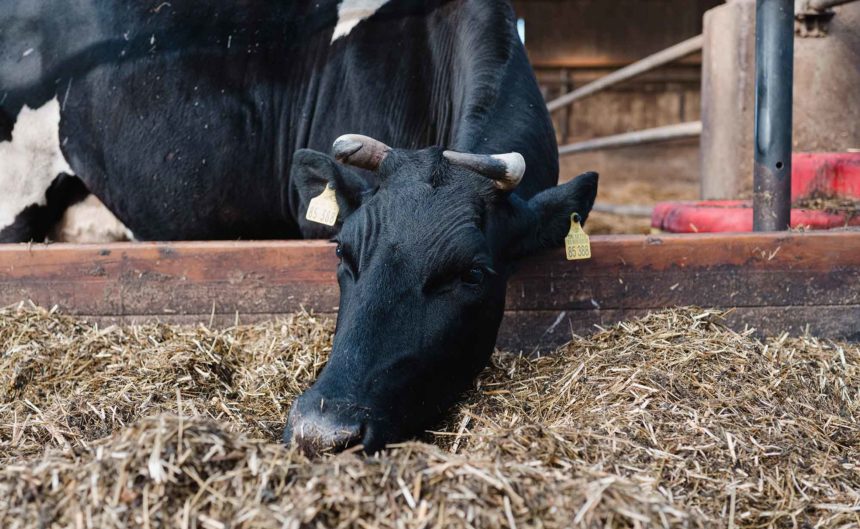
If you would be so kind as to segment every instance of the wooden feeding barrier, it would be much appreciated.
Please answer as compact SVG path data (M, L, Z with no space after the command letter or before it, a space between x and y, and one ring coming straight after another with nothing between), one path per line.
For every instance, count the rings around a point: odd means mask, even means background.
M569 263L558 250L524 261L509 283L505 320L500 331L499 347L517 350L548 349L568 340L572 332L581 333L653 310L686 305L733 308L728 321L736 327L752 326L765 333L809 332L819 336L860 340L860 232L842 232L644 236L594 236L592 260ZM339 296L335 273L337 261L332 244L320 241L295 242L224 242L126 243L106 245L12 245L0 247L0 303L7 305L29 300L102 323L158 320L179 323L212 323L221 325L267 319L305 308L323 314L336 314Z

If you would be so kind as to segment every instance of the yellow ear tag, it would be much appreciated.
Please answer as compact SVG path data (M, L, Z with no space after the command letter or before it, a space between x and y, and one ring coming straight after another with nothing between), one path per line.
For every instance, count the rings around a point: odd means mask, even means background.
M580 222L582 217L577 213L571 214L571 227L569 233L565 239L566 256L568 260L578 260L591 258L591 250L589 237L583 230Z
M310 221L328 226L332 226L336 223L339 212L339 207L336 198L335 190L332 184L328 184L322 193L310 201L305 218Z

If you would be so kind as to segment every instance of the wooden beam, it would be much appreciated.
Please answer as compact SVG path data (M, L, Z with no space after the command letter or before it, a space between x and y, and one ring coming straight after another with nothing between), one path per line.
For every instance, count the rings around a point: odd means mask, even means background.
M823 11L831 8L850 3L857 0L808 0L806 7L818 11Z
M587 140L572 144L560 146L558 150L560 156L564 156L586 152L620 148L685 139L701 137L703 125L701 121L683 123L653 128Z
M698 35L645 58L555 99L547 103L548 110L552 112L614 85L633 78L644 73L702 50L704 39L703 35Z
M595 323L604 325L651 310L688 305L736 309L730 321L738 326L749 325L774 333L785 331L802 332L806 327L824 337L860 339L860 231L822 233L712 234L649 236L594 236L592 260L567 262L558 250L523 261L508 286L506 319L500 332L500 346L522 349L545 348L564 342L572 332L587 332ZM106 245L0 245L0 305L10 305L25 300L102 321L163 321L232 323L238 314L240 321L260 320L306 308L326 315L337 312L338 299L333 245L323 241L294 242L227 242L133 243Z

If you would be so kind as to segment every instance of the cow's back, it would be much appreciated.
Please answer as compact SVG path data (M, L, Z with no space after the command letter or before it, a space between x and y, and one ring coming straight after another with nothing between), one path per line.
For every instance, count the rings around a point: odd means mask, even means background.
M81 11L63 28L50 19L70 7L57 1L41 0L46 9L35 17L46 22L24 34L23 49L4 50L0 66L1 119L13 120L24 104L36 108L54 98L63 110L59 138L64 156L76 175L141 239L190 239L299 237L298 227L287 206L292 155L299 147L327 151L335 137L348 132L367 134L402 149L441 145L472 152L522 151L530 170L518 192L528 196L555 183L558 171L553 130L523 50L517 39L510 5L500 1L355 0L312 2L253 0L213 7L211 3L107 0L80 0L73 9ZM30 0L12 0L0 9L0 17L12 18L10 4L26 5ZM39 66L19 64L38 52ZM15 56L32 49L13 67Z

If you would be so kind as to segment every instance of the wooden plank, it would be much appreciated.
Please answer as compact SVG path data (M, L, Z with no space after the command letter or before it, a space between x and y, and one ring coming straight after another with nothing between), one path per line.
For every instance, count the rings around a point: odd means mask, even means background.
M568 263L555 254L526 261L509 285L508 310L538 310L649 309L685 305L704 305L722 307L826 305L845 305L860 304L860 231L821 233L759 234L711 234L652 236L620 236L594 237L592 260Z
M508 317L500 333L500 343L510 347L544 347L565 339L570 328L582 332L597 323L606 324L654 309L687 305L736 308L735 324L766 325L774 331L798 330L809 324L810 330L825 336L860 338L860 231L820 233L734 234L593 237L593 259L569 263L556 250L523 262L510 282L507 300ZM28 299L45 306L58 305L63 311L104 320L162 319L187 322L208 322L212 314L218 324L234 322L236 312L246 322L296 311L302 307L322 313L335 313L338 301L333 245L323 241L291 242L210 242L118 244L103 246L45 245L0 246L0 304L7 305Z
M565 145L559 147L559 156L568 156L581 153L614 149L618 149L651 144L671 142L700 137L702 132L702 123L698 121L663 126L591 139Z
M282 313L294 311L302 306L321 311L329 311L338 306L338 294L335 271L337 261L331 244L319 241L293 241L289 242L213 243L194 242L170 244L130 243L95 246L88 245L14 246L0 247L0 303L7 304L24 298L43 305L56 305L68 312L93 315L203 314L214 310L218 313Z

